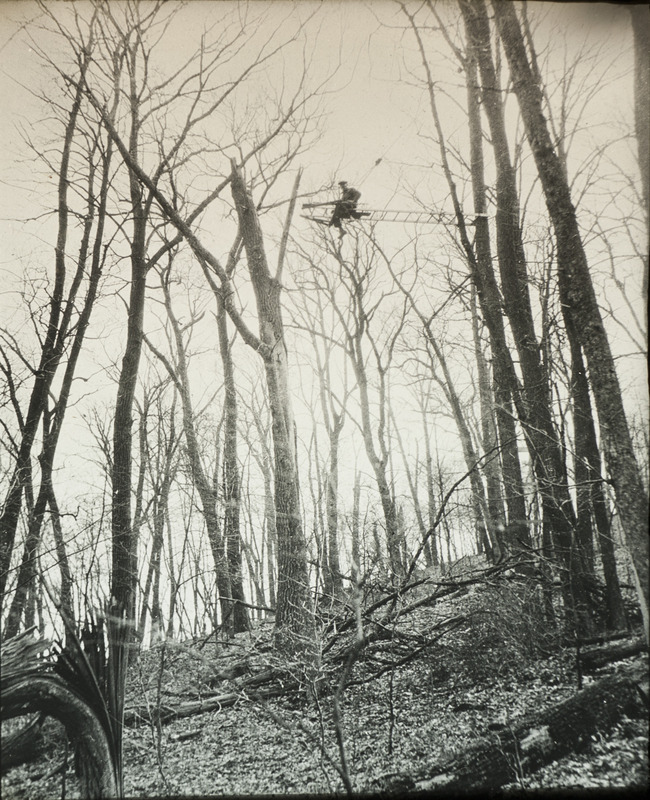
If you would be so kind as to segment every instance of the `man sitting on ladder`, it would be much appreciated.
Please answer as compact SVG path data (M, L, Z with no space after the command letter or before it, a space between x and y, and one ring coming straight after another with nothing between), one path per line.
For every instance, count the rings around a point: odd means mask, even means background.
M341 224L341 220L351 218L358 219L362 217L363 213L356 210L357 204L361 194L358 190L348 185L346 181L340 181L339 185L341 188L341 197L336 203L331 219L329 223L329 227L335 227L339 229L339 238L342 238L346 232Z

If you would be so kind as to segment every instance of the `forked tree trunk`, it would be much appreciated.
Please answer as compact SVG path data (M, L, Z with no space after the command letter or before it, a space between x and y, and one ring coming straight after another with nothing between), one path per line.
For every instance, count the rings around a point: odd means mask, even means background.
M271 416L273 441L278 574L277 579L276 628L281 641L287 633L289 640L309 634L312 617L307 560L307 545L302 523L295 444L295 427L289 386L288 363L281 304L281 282L271 275L267 261L262 233L254 203L239 169L232 161L231 188L237 211L257 306L262 347L260 352L264 363Z

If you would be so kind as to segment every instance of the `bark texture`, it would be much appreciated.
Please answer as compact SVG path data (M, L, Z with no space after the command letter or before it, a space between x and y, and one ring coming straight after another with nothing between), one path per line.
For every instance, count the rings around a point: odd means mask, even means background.
M221 302L218 311L218 335L224 375L225 395L224 411L223 500L225 508L224 523L224 535L232 601L233 629L234 633L246 631L250 628L243 587L240 521L241 492L239 470L237 421L238 417L237 400L232 349L227 326L227 314Z
M232 163L231 186L256 299L259 320L261 345L258 349L264 361L271 417L274 458L274 478L278 569L277 580L276 631L303 636L307 633L311 620L311 602L307 566L307 546L302 524L295 445L295 428L289 386L288 363L281 304L281 285L278 279L271 275L267 261L262 233L254 202L245 184L239 168Z
M43 639L35 639L28 633L6 641L3 649L0 688L0 710L3 720L34 714L50 716L61 722L77 754L76 763L77 774L81 783L83 796L89 798L106 798L119 796L119 765L114 742L110 738L111 724L105 704L98 696L96 681L85 681L85 665L72 656L73 671L67 675L75 674L78 680L65 678L66 666L52 660L50 642ZM81 672L74 673L74 663L81 663Z
M627 678L611 676L589 686L570 698L540 713L531 715L514 726L504 728L433 768L433 776L416 782L417 789L465 790L494 789L527 776L543 766L589 744L593 734L610 730L624 714L638 715L641 711L640 700L636 683Z
M575 210L562 164L554 148L542 106L543 97L530 64L514 4L493 1L495 19L508 61L529 144L534 157L556 238L559 286L561 300L573 319L587 363L591 388L595 399L599 422L603 452L615 494L618 511L638 578L647 631L648 585L648 509L647 496L634 452L613 357L602 319L581 238Z
M488 120L495 160L497 208L496 215L497 251L505 309L516 346L523 382L523 390L518 407L542 500L544 523L552 534L554 552L561 569L563 596L566 607L579 630L589 631L591 626L588 599L582 573L578 566L582 561L574 533L576 521L569 490L561 445L553 422L549 376L541 353L535 328L529 291L526 258L521 232L517 177L510 154L501 92L491 50L490 29L486 6L482 0L461 3L471 49L477 60L481 82L483 106Z

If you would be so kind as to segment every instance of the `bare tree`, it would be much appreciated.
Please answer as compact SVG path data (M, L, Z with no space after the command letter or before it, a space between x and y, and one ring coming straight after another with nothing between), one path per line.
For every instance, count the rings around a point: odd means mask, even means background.
M646 5L636 4L629 7L631 15L634 40L635 68L634 98L635 104L635 126L637 139L639 170L641 177L642 198L647 238L650 225L650 67L650 13ZM648 295L648 280L649 258L648 249L646 247L643 286L643 293L647 309Z
M303 635L308 632L311 618L311 602L307 569L307 551L301 516L295 442L295 428L289 388L288 363L281 302L282 272L284 264L284 250L280 249L277 271L272 275L267 260L263 236L253 199L244 182L240 169L233 160L231 178L231 186L239 220L240 231L246 252L248 268L254 288L260 327L260 340L257 349L262 357L266 374L268 397L272 423L275 472L275 498L278 570L276 628L281 638L293 638L294 634ZM286 224L287 232L298 189L299 174L294 189ZM297 643L288 641L289 646L295 647Z
M195 313L187 324L182 326L173 310L170 287L173 259L170 258L169 265L159 274L167 317L171 328L174 354L174 364L147 339L148 345L165 366L180 396L185 440L191 473L201 500L203 516L214 561L221 608L221 624L227 633L234 633L233 604L231 580L226 545L218 514L217 480L209 475L203 463L198 433L197 416L192 400L189 376L187 335L202 316Z
M402 6L415 36L425 72L430 108L436 129L444 174L450 189L462 252L466 259L477 293L482 315L489 333L495 384L496 417L508 515L502 542L507 551L530 550L531 542L528 527L521 468L518 452L514 405L523 408L520 399L521 389L511 354L502 312L504 300L493 269L487 210L481 128L479 118L479 101L477 93L476 64L471 52L464 54L454 47L455 53L466 73L469 131L470 167L475 217L475 236L473 245L469 231L469 221L464 213L453 176L437 108L435 85L428 62L424 45L415 17Z
M477 543L479 548L487 553L489 558L499 558L503 555L501 537L503 526L499 526L499 520L492 518L479 465L482 459L478 454L468 420L468 414L465 410L440 339L434 329L434 322L441 312L440 307L426 314L422 311L414 295L419 288L419 262L416 254L408 280L404 274L398 275L385 251L377 244L378 249L394 281L407 300L411 310L417 319L423 340L425 353L418 363L424 362L424 368L443 393L455 423L472 489L473 514L477 530ZM497 452L489 452L487 461L494 460ZM442 301L441 308L445 307L448 302L448 297ZM452 294L460 293L457 288Z
M581 556L579 543L575 538L576 519L568 486L562 450L553 421L550 403L550 381L546 366L541 357L539 342L536 334L528 283L526 259L522 236L516 172L510 156L503 105L492 57L488 20L484 4L480 2L463 3L461 7L467 28L468 38L475 52L481 81L483 105L488 120L497 173L496 184L497 209L496 214L497 250L505 308L517 350L523 379L524 405L520 406L521 418L528 441L543 505L544 523L553 534L555 552L560 564L564 587L563 595L566 607L573 613L574 606L583 616L583 625L589 625L589 607L580 567Z
M390 438L388 429L389 419L389 371L392 365L394 352L406 321L404 304L396 303L397 323L388 328L385 318L380 319L382 313L389 313L380 307L388 301L391 292L380 289L376 292L371 291L371 276L379 253L370 239L363 243L357 236L350 257L344 255L343 250L325 239L323 247L336 268L334 272L311 261L313 290L325 294L342 330L344 351L351 364L356 383L354 388L358 394L360 420L358 424L367 457L373 471L382 507L386 547L392 580L404 573L402 538L398 521L397 508L389 474Z
M542 107L542 99L529 58L514 7L509 4L494 3L495 19L514 80L513 84L555 232L557 247L558 276L561 298L573 320L586 358L599 421L603 453L614 488L616 503L638 579L647 636L648 616L648 581L647 494L641 478L633 448L613 357L598 305L565 173L551 140Z
M94 276L89 287L82 319L59 407L54 430L50 430L44 453L47 473L51 468L80 345L87 325L103 263L100 250L103 238L104 215L100 212L99 229L95 229L97 151L100 146L96 134L90 133L89 151L83 138L81 159L86 158L87 203L77 268L68 282L68 270L71 258L69 228L74 211L70 200L71 188L79 185L73 176L79 154L76 150L76 138L82 122L80 118L83 92L77 79L77 86L68 96L69 106L66 115L60 158L57 168L58 183L57 202L57 238L54 250L54 281L49 294L49 309L37 365L33 368L34 382L21 426L19 443L16 447L15 463L0 515L0 597L4 598L22 503L23 493L30 468L31 453L42 417L47 407L49 392L69 341L71 332L77 320L76 302L92 246L92 235L95 234L95 250L93 254ZM93 24L91 20L83 52L79 54L78 79L82 81L90 64L94 43ZM32 551L35 539L40 538L40 524L47 500L47 486L49 478L46 473L37 516L31 527ZM104 180L108 181L110 157L104 161ZM101 197L105 213L106 182Z
M170 492L178 469L178 451L180 436L176 429L175 419L176 411L176 393L169 407L165 407L163 386L154 387L152 400L156 409L153 441L150 445L149 437L145 431L145 446L144 459L151 486L151 547L144 586L142 591L138 630L140 640L144 637L147 613L150 618L150 639L152 643L157 641L164 629L162 610L160 599L161 569L164 546L165 528L168 520Z
M300 262L306 266L299 278L300 289L295 303L294 324L308 334L315 362L318 385L318 399L329 446L327 462L323 469L325 475L326 541L323 546L325 557L323 565L325 595L339 595L343 586L340 560L341 532L339 521L339 492L340 441L347 414L347 402L350 392L347 382L347 363L343 360L342 377L335 376L341 360L336 357L342 353L342 343L336 331L336 316L333 310L325 308L317 280L312 283L310 265L314 260L305 251L300 251Z

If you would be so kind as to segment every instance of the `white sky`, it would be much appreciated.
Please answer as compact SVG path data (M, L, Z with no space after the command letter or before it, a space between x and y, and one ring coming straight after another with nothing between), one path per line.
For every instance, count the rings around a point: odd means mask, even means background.
M432 140L426 93L417 84L419 57L411 35L400 30L405 26L397 4L389 0L353 0L289 3L284 0L257 0L252 6L254 13L266 12L269 31L290 12L305 19L315 11L309 30L310 78L319 83L331 72L341 54L340 68L323 103L328 115L321 128L322 138L299 161L304 170L303 189L310 192L328 182L345 179L362 190L362 200L373 208L414 208L413 189L424 202L444 203L448 190L440 176L438 151ZM32 159L23 144L24 131L36 136L47 121L30 93L47 85L37 55L29 46L19 23L37 17L37 6L29 0L0 0L0 94L4 100L0 121L0 285L0 315L6 320L17 307L19 282L24 268L51 255L54 242L44 221L22 225L17 222L34 214L44 193L43 185L32 178ZM536 17L542 17L536 41L541 61L553 47L552 66L558 74L564 74L563 45L574 55L585 41L601 50L589 68L604 71L602 91L587 111L570 162L575 168L594 143L632 124L631 37L627 10L611 4L570 3L531 3ZM442 40L429 53L436 80L449 97L441 101L444 129L452 142L462 142L467 130L464 114L454 103L464 104L463 79ZM234 3L207 0L190 0L172 31L169 47L169 61L193 50L206 23L215 23ZM626 399L636 405L645 403L646 379L637 361L625 367L630 389ZM633 146L625 142L616 148L614 161L604 161L602 169L611 170L613 180L620 181L617 171L634 172ZM616 351L629 353L630 345L622 330L612 329ZM453 2L436 4L451 25L459 17ZM427 230L432 252L443 247L444 231ZM108 331L122 331L122 318L103 322ZM309 233L309 222L297 219L296 231ZM398 231L385 229L387 240L400 236ZM51 1L47 3L55 11L65 6ZM230 242L216 242L215 247L225 250ZM32 24L26 31L38 36ZM622 270L627 256L620 254ZM412 11L421 3L409 2Z
M426 96L409 74L409 69L420 64L411 34L401 31L405 23L394 0L328 0L320 1L254 0L252 7L256 13L263 6L269 30L289 13L304 18L316 12L310 23L314 81L320 81L333 67L340 51L342 64L332 86L341 88L328 94L325 103L328 117L322 131L322 139L302 160L305 188L317 187L324 180L343 177L362 189L364 201L381 208L390 201L405 164L412 163L414 153L422 148L413 135L419 127L430 127ZM29 129L38 124L28 91L43 83L38 59L18 30L18 21L34 19L39 13L33 0L0 0L0 90L3 100L0 134L3 142L0 169L4 177L23 149L17 124L23 124ZM541 32L549 35L554 47L559 48L565 35L574 53L586 38L604 47L602 60L616 59L616 69L622 73L631 65L630 35L627 10L605 3L531 3L537 17L544 10ZM195 48L201 30L234 4L225 0L190 0L172 31L172 42L180 53ZM462 75L458 75L447 48L441 42L439 52L429 54L440 86L463 101ZM614 86L598 100L601 122L610 122L630 113L631 95ZM18 191L15 184L2 186L0 218L15 215L30 187ZM449 108L444 120L448 136L464 126L464 113ZM450 20L459 17L454 2L440 2L435 5ZM76 0L79 7L87 5L86 0ZM411 11L420 5L410 2ZM54 9L57 3L46 3Z
M397 4L389 0L337 0L290 2L283 0L258 0L252 4L253 14L263 13L268 20L257 36L275 28L278 20L310 17L308 57L313 61L309 77L319 84L332 70L340 55L341 65L324 100L325 120L321 127L321 139L299 161L304 170L302 186L306 192L342 177L362 190L362 201L374 208L414 208L413 189L423 203L446 204L447 188L440 176L439 159L431 131L426 94L418 84L419 57L411 34L403 31L404 23ZM3 101L0 129L3 145L0 154L0 281L0 310L7 315L17 301L11 290L24 265L20 258L53 247L42 219L36 225L17 226L16 221L36 214L45 188L33 178L33 155L23 146L25 133L36 138L47 123L43 110L29 94L47 85L39 60L18 26L39 16L33 0L0 0L0 91ZM565 68L562 53L565 39L571 57L587 42L601 51L592 65L596 71L610 65L597 100L586 110L585 122L569 159L574 166L600 136L629 124L632 118L631 69L632 64L631 39L627 9L605 3L536 3L528 4L541 20L536 43L541 61L550 45L555 51L551 65L561 75ZM440 99L445 131L452 144L464 137L466 126L463 110L454 107L454 100L464 104L463 80L444 43L438 38L429 54L435 79L450 100ZM235 6L231 1L189 0L172 29L168 51L170 60L194 49L202 30ZM634 173L634 149L628 144L617 149L614 163L601 167ZM435 4L453 28L459 14L453 2ZM429 229L433 247L442 233ZM27 25L27 32L39 39L34 23ZM48 6L58 12L65 4L47 2ZM88 7L86 0L78 0L78 8ZM411 11L419 7L419 2L410 2ZM230 244L221 242L222 252ZM309 226L303 219L296 224ZM284 66L291 73L291 62Z

